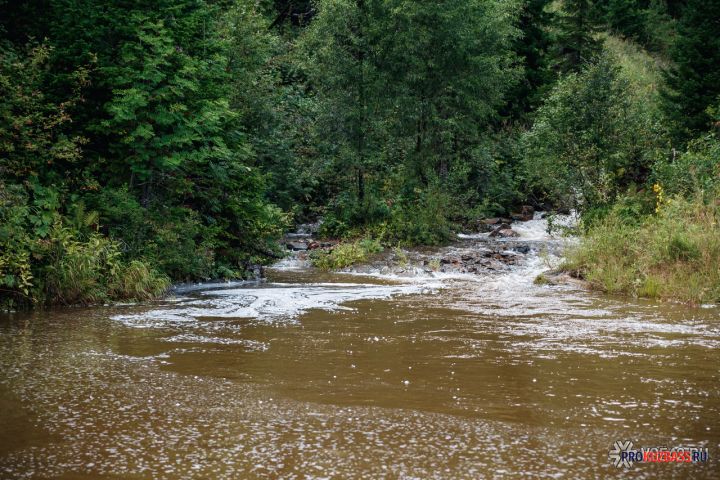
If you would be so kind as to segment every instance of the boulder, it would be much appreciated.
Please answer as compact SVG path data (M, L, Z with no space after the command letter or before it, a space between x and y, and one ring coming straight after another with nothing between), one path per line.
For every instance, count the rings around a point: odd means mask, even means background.
M459 258L455 257L445 257L440 259L440 263L445 265L450 264L458 264L462 261Z
M527 254L529 253L531 249L530 246L526 245L519 245L515 247L514 246L513 250L521 254Z
M511 228L509 224L502 224L491 232L489 236L494 238L499 237L505 238L514 237L519 237L519 234Z
M502 217L495 217L491 218L486 218L479 221L480 224L485 225L489 225L494 226L506 223L511 223L512 220L508 218Z

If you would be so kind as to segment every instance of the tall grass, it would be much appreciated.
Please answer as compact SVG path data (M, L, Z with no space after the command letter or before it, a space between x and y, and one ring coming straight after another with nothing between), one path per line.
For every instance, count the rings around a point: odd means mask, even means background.
M76 240L70 233L64 231L57 234L52 256L53 260L47 268L44 284L37 293L39 301L52 304L77 305L89 305L111 300L145 300L158 297L166 291L170 284L168 277L159 273L144 262L137 260L127 262L122 259L117 243L99 235L94 235L85 241Z
M158 272L147 264L138 260L133 260L120 268L115 277L110 280L108 287L108 295L115 300L124 299L143 300L157 298L167 291L170 286L170 281L168 277Z
M662 205L656 214L637 224L630 222L616 209L590 229L581 244L569 253L564 269L578 273L594 288L610 293L628 294L633 296L676 300L692 304L713 303L720 302L720 207L716 201L708 202L699 197L691 200L676 198Z
M368 238L342 243L329 250L316 250L311 253L310 258L312 265L323 270L328 270L344 268L359 263L366 261L372 254L381 252L383 249L382 245L376 240Z

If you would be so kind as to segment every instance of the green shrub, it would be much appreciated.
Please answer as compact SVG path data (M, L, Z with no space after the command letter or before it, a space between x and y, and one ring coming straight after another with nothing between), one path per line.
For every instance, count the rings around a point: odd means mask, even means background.
M76 241L68 229L59 227L51 234L51 246L48 253L50 263L46 268L44 277L47 294L49 302L69 305L97 303L105 299L106 290L104 283L106 274L113 274L115 270L119 268L119 253L112 243L105 238L98 236L91 237L87 242Z
M389 219L390 211L388 205L381 200L377 192L369 191L361 202L355 195L346 192L341 194L333 200L323 219L319 234L328 238L350 238L363 234L365 229L372 228L385 222Z
M325 270L329 270L345 268L352 265L366 261L372 254L381 252L383 249L380 243L376 240L369 238L366 238L349 242L339 244L333 248L328 250L324 249L313 251L310 256L311 262L315 267Z
M647 217L642 221L633 223L626 220L618 209L614 209L605 217L591 226L578 247L570 251L564 269L580 272L590 285L608 293L621 293L637 296L670 299L696 304L720 301L720 201L717 196L707 203L700 196L692 200L675 197L661 206L658 213Z
M168 277L149 267L148 264L138 260L134 260L121 266L113 277L111 277L108 286L108 293L111 298L116 299L132 299L139 300L156 298L165 293L170 286L170 281Z
M52 190L36 187L29 192L23 186L0 184L0 308L16 308L44 304L89 304L120 299L132 299L141 300L155 297L163 293L169 285L169 279L141 260L126 261L119 243L93 230L97 215L93 212L87 212L81 203L68 206L72 216L63 216L57 211L59 204L47 200L54 197Z
M659 115L657 92L647 86L646 75L636 75L628 69L622 55L608 51L602 57L579 73L569 75L558 82L537 114L533 127L523 137L526 188L541 199L586 210L611 205L629 189L646 182L650 168L665 145L663 132L659 125Z
M450 221L451 204L452 204L450 196L438 188L431 187L427 189L418 188L393 204L388 221L380 225L376 230L377 234L385 243L407 245L438 245L446 242L451 238L454 227Z
M690 196L699 194L705 196L707 201L715 192L717 186L720 182L720 141L716 135L710 134L690 142L685 152L679 154L675 153L656 162L653 168L653 176L656 183L662 185L668 194L674 194L686 196Z
M37 291L38 301L55 304L74 305L86 305L112 300L144 300L158 297L167 290L170 284L168 277L159 273L141 260L124 261L118 243L98 234L93 234L86 240L78 240L73 231L58 223L53 229L47 243L47 249L41 258L49 262L47 266L38 266L43 280L42 291Z
M694 260L700 257L700 250L685 233L679 232L675 232L669 240L667 244L667 256L669 261L685 261L683 262Z
M408 246L419 245L437 245L447 242L452 236L455 225L450 220L455 210L450 195L437 185L426 187L405 188L396 193L394 184L388 186L387 194L390 198L382 200L377 192L369 193L361 204L350 194L340 195L325 216L320 231L320 236L332 238L353 238L366 235L379 239L382 243Z

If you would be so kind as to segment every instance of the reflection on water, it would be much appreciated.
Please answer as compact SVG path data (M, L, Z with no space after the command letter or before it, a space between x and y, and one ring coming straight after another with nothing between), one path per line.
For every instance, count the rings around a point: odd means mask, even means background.
M3 317L0 323L0 478L505 478L511 476L586 478L621 477L629 473L609 465L608 450L615 440L633 440L637 446L708 446L709 465L634 465L630 473L637 478L717 478L720 437L720 311L596 296L568 287L533 286L534 275L545 267L542 259L532 255L524 264L508 272L476 276L429 275L403 279L319 273L300 268L274 269L267 283L205 287L153 305L64 310Z

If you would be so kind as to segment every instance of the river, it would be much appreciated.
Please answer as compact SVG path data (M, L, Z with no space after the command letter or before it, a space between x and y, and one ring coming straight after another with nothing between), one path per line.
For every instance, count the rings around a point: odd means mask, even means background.
M125 479L364 478L441 479L484 478L719 478L720 428L720 309L715 306L694 307L603 296L572 286L534 285L533 278L552 263L562 241L546 234L543 219L518 227L522 238L505 242L530 241L532 250L508 268L472 274L407 268L404 275L375 269L344 273L321 273L293 259L270 268L265 282L198 285L151 304L58 309L0 316L0 478ZM615 441L632 441L635 447L707 447L708 462L681 464L636 463L628 467L615 467L607 456ZM471 234L434 254L487 248L491 241Z

